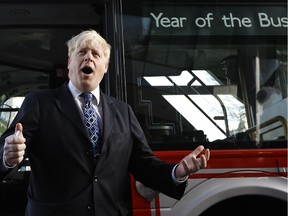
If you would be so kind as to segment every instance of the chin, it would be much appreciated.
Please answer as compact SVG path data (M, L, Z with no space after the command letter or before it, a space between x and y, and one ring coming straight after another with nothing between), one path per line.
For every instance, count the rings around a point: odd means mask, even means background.
M87 82L83 82L81 88L82 86L82 91L89 92L93 91L94 90L97 88L97 84L96 86L95 83Z

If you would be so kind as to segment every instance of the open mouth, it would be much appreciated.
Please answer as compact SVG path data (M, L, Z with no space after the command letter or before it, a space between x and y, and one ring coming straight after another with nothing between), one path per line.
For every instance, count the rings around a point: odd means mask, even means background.
M86 74L90 74L94 71L93 70L90 66L85 66L80 70L84 73Z

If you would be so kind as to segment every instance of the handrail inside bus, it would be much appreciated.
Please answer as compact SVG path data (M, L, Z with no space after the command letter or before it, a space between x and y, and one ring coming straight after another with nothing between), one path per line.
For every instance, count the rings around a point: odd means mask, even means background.
M268 126L274 124L272 123L281 122L282 124L282 125L284 132L285 137L287 140L287 133L288 123L287 119L286 119L282 116L276 116L260 124L259 126L257 125L250 128L245 131L246 134L249 134L253 132L257 132L256 131L258 127L260 128L264 128ZM270 131L274 129L280 128L278 127L280 126L276 126L272 129L268 131ZM263 134L267 132L267 131L260 133Z
M201 113L214 125L227 137L229 137L230 136L229 127L228 121L226 108L223 103L221 99L207 88L207 85L195 74L191 71L188 72L193 75L194 79L189 83L187 85L191 84L192 82L196 80L212 95L213 95L220 104L223 112L223 114L222 118L224 118L225 124L226 132L211 118L209 116L204 110L200 107L184 92L180 86L176 85L176 83L168 76L166 76L167 79L172 83L173 83L176 88L183 93L183 94ZM191 85L190 87L192 87Z

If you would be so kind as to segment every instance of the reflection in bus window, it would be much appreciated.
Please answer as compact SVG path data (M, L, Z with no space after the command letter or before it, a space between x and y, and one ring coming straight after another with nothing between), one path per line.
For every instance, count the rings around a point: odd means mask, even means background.
M180 72L182 73L178 76L159 76L143 77L151 86L155 87L160 86L176 86L174 94L163 94L162 96L192 125L195 126L195 129L205 131L208 140L212 141L218 139L225 139L228 135L224 132L228 130L229 134L232 134L245 131L247 128L247 123L244 115L245 113L244 106L235 96L234 86L226 87L214 78L206 71L194 70L190 74L188 70ZM215 90L210 94L201 95L201 94L185 94L184 90L180 91L182 86L187 86L196 93L197 93L197 89L192 86L201 86L202 84L205 86L214 86ZM225 127L224 114L227 112L228 125L229 129ZM222 94L218 94L217 96L213 95L213 92L221 91L222 88ZM222 103L227 111L223 111ZM224 92L225 88L230 91Z
M192 3L161 6L153 3L142 3L137 15L128 14L123 16L124 24L125 54L127 86L127 100L132 106L146 134L150 144L157 143L186 143L228 140L238 138L258 142L280 139L287 139L287 94L287 51L286 42L280 39L287 34L285 24L277 27L271 26L259 27L255 24L259 18L263 25L264 14L272 16L274 10L278 11L276 16L283 17L287 14L282 6L258 7L237 6L237 10L232 6L203 7ZM263 93L266 88L272 88L277 93L272 95L270 99L264 102ZM245 19L254 27L242 26L241 12L245 11ZM263 35L274 35L269 43Z
M21 106L24 99L24 97L13 97L11 98L10 98L1 105L0 106L0 135L2 135L2 134L11 123L16 115L18 110Z

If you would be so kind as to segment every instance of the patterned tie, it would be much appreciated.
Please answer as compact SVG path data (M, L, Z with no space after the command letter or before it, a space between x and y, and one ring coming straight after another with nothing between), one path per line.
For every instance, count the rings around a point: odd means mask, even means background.
M92 101L93 95L90 93L82 93L81 95L83 96L85 103L83 114L84 114L84 122L90 135L91 139L93 145L94 157L99 156L100 152L101 151L99 141L100 143L100 130L99 119L95 109L94 109L92 105Z

